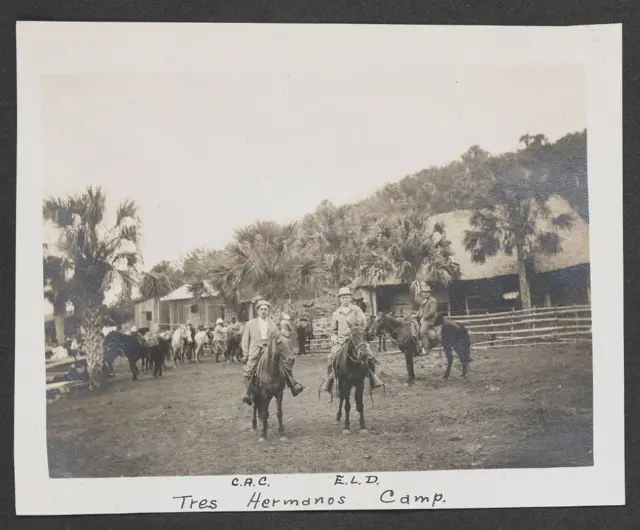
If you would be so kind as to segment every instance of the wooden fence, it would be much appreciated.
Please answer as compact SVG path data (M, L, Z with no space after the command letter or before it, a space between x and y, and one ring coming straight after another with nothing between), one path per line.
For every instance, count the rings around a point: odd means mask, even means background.
M451 319L466 326L469 331L473 346L497 348L502 347L511 347L519 345L591 341L591 305L586 305L533 308L529 310L514 310L495 313L450 315ZM328 325L314 325L314 338L311 342L311 353L329 351L331 346ZM397 346L392 339L387 338L387 349L397 350ZM378 345L377 339L370 344Z

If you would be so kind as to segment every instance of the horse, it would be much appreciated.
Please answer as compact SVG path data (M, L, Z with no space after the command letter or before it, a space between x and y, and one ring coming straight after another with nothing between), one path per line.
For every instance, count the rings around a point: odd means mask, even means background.
M148 355L146 345L140 336L134 332L131 336L117 331L112 331L108 333L103 342L103 354L105 362L110 366L117 357L121 355L128 359L133 382L137 380L139 373L137 365L138 360Z
M370 330L371 334L386 333L392 337L405 357L406 366L408 377L406 384L407 386L412 385L415 381L414 362L413 358L418 352L418 340L413 337L411 329L411 322L396 318L388 313L379 312L371 325Z
M278 432L281 440L286 440L284 433L282 404L284 391L286 386L286 377L280 365L280 352L277 334L272 334L267 340L267 346L263 349L262 354L257 364L255 374L250 388L253 405L253 413L252 426L253 430L257 430L257 416L262 421L262 427L259 442L265 441L267 437L269 412L269 406L271 401L275 396L277 405Z
M229 327L227 330L226 338L226 342L225 359L232 362L241 362L243 355L241 345L242 336L240 332L236 329ZM217 361L217 354L216 359Z
M149 327L138 328L135 332L132 332L132 335L137 334L143 341L147 347L147 351L148 355L143 356L141 360L141 370L143 373L149 371L152 367L153 363L148 348L148 344L145 339L145 335L151 331Z
M307 350L310 350L310 342L313 337L313 325L311 321L306 319L301 318L296 321L296 334L298 346L298 355L303 355L307 353Z
M154 332L145 327L137 331L141 334L148 350L148 357L147 362L153 365L153 377L162 376L162 373L165 361L169 354L170 347L169 340L163 334Z
M353 325L350 330L350 336L344 343L340 351L336 356L333 363L333 368L340 401L335 421L337 424L341 422L343 404L345 412L343 434L350 434L350 398L351 390L355 388L356 409L359 414L360 433L367 433L364 415L364 398L363 400L365 382L368 376L368 366L365 353L366 343L366 329Z
M192 342L191 334L186 326L180 326L173 332L171 343L174 355L174 364L178 359L181 363L185 363L185 350Z
M462 377L466 378L468 370L468 366L471 359L471 344L468 330L464 325L447 318L442 314L438 314L434 321L434 327L440 327L439 340L445 353L447 361L447 367L444 376L444 380L450 377L453 360L453 351L457 352L462 368Z
M195 333L195 348L193 348L195 361L198 365L199 361L200 353L204 351L205 346L210 346L210 342L208 333L204 330L202 330Z

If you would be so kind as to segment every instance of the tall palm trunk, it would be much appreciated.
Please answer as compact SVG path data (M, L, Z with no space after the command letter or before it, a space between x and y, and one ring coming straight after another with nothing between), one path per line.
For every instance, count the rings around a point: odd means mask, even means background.
M56 340L58 344L62 346L64 344L66 336L65 335L65 313L59 314L54 313L54 320Z
M528 272L528 268L526 263L524 249L518 245L517 252L518 273L519 279L519 288L521 304L521 309L531 309L531 296Z
M89 304L84 307L82 314L83 340L88 360L88 369L91 388L100 388L102 382L103 366L104 359L103 352L103 339L101 329L102 320L99 307L93 304Z

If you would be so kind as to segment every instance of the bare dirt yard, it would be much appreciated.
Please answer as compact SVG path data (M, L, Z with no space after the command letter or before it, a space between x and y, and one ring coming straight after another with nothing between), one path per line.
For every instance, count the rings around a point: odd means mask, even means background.
M284 400L284 423L288 440L281 442L276 433L275 401L272 405L269 441L258 443L258 435L251 430L251 408L241 402L242 388L241 364L217 363L208 355L201 364L168 370L157 380L144 373L138 382L132 382L123 362L117 366L118 373L107 389L95 394L76 394L48 405L48 454L51 477L110 477L333 472L346 471L369 472L492 468L578 466L593 466L592 379L591 345L562 345L474 350L468 380L461 379L457 358L449 381L443 380L444 362L437 352L416 359L417 382L413 387L403 387L406 375L402 354L381 353L379 371L387 387L374 391L373 406L366 386L365 416L369 433L358 433L357 412L352 404L352 435L345 436L334 420L338 403L325 393L318 400L318 387L325 373L326 355L311 355L297 358L294 372L307 389L295 399L287 389Z

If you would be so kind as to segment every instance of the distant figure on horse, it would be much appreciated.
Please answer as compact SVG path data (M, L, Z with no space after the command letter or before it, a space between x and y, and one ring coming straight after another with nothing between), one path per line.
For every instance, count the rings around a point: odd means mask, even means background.
M421 291L422 299L418 313L419 322L420 322L418 342L418 354L425 354L425 346L428 353L438 343L438 333L435 327L435 320L438 314L437 301L433 294L430 286L424 281L421 286Z
M351 334L350 329L353 326L359 327L365 329L367 324L365 315L359 307L352 303L353 294L348 287L344 287L339 290L338 296L341 306L332 314L331 335L332 346L331 351L328 356L327 377L324 386L324 390L331 393L334 381L333 364L336 356L341 349L345 341L349 339ZM372 388L377 388L384 383L376 376L375 372L376 360L369 346L368 342L364 341L364 345L366 358L369 371L368 375L370 382Z
M305 355L310 347L310 341L313 337L313 325L310 319L303 313L296 322L296 334L298 349L298 355Z
M305 388L295 380L292 369L295 358L291 356L286 339L283 340L274 322L269 319L270 305L266 300L260 300L256 305L258 317L250 321L245 327L242 338L242 347L243 353L247 358L247 362L244 368L244 378L246 391L242 398L243 403L252 404L252 383L258 362L267 347L269 338L273 336L278 338L280 357L279 362L284 372L287 383L294 397L301 393Z

